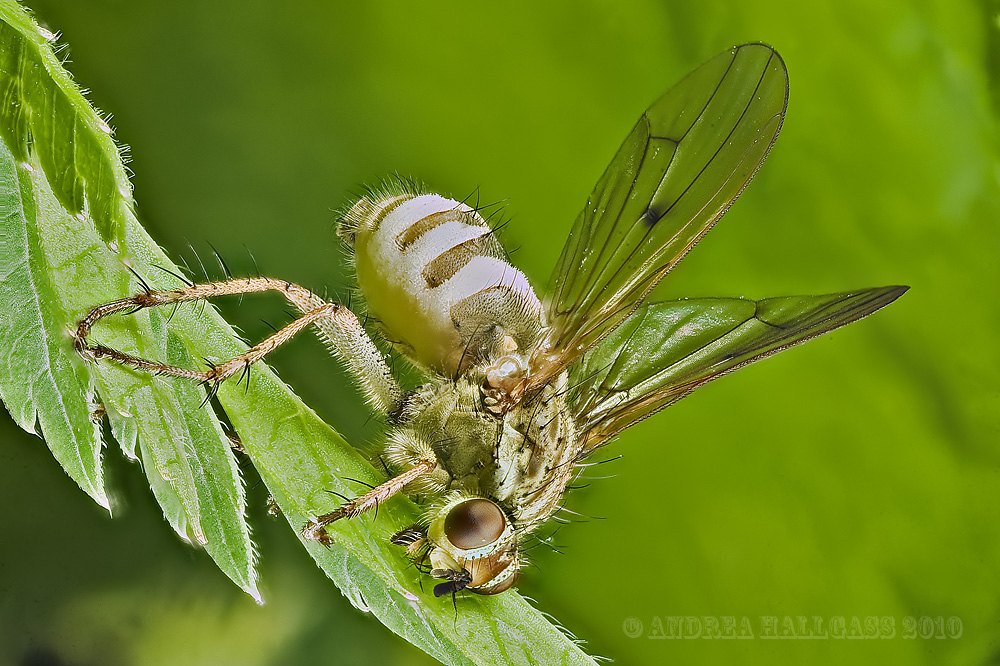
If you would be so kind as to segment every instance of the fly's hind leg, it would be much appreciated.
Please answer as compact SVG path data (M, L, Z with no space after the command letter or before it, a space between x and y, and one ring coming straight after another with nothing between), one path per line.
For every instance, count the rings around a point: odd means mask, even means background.
M325 301L308 290L289 282L263 277L255 277L192 285L179 289L156 291L150 290L96 307L78 322L75 333L75 347L82 355L97 358L108 358L128 366L155 374L168 375L205 383L212 394L224 380L240 372L247 372L250 366L312 324L334 354L343 362L359 384L369 404L382 414L388 414L398 406L402 398L402 392L381 354L351 310L339 304ZM303 315L242 354L203 371L192 370L134 356L89 341L88 337L94 324L99 320L112 314L129 313L146 308L202 300L219 296L275 291L280 293Z
M312 324L334 354L342 361L360 385L370 405L382 414L389 415L401 408L403 393L380 352L350 309L339 304L327 302L311 292L295 284L265 277L228 280L160 291L150 290L96 307L78 322L75 332L75 347L82 355L93 358L107 358L139 370L202 382L209 386L209 397L217 390L221 382L237 373L248 371L250 366ZM131 313L141 309L208 299L218 296L265 292L277 291L302 313L300 317L242 354L203 371L193 370L133 356L87 340L96 321L114 314ZM304 537L324 543L331 543L324 528L339 519L359 515L398 493L409 483L432 472L438 465L429 447L412 451L403 446L395 462L405 471L337 509L310 521L303 529Z

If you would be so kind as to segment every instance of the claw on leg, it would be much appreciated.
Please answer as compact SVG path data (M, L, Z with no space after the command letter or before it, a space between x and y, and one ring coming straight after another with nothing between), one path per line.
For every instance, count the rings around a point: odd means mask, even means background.
M325 546L331 546L334 540L326 530L326 525L316 521L310 521L302 528L302 536L307 540L315 541Z

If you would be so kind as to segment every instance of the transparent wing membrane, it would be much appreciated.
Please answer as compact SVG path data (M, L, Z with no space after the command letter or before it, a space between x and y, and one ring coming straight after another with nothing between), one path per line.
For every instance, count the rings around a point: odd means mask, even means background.
M898 298L908 288L894 286L819 296L800 296L773 298L757 301L732 298L691 299L650 304L639 309L620 327L591 349L570 375L575 389L575 412L589 452L626 428L671 404L705 383L750 363L867 316Z
M748 44L731 49L698 68L660 98L642 116L598 182L573 227L551 279L546 304L550 327L543 345L535 359L536 377L540 384L555 375L630 315L653 287L680 260L730 207L764 160L779 131L787 103L787 73L778 53L764 44Z

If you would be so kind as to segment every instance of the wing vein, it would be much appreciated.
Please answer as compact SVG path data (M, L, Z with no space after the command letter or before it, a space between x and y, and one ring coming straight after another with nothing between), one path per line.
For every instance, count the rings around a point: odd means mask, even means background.
M730 60L725 72L716 84L712 92L708 97L695 118L684 132L679 139L675 139L662 137L675 144L675 149L672 154L665 167L662 175L653 191L653 196L661 188L671 169L684 141L690 132L704 116L706 111L717 96L722 87L732 70L732 68L736 61L736 54L734 53ZM647 110L642 117L647 125L646 139L643 151L643 156L639 166L634 175L628 192L622 200L621 206L615 215L609 219L616 220L620 220L624 209L627 205L632 196L636 184L642 172L642 167L645 163L651 142L655 138L660 138L652 136L652 123L649 117L649 113ZM615 278L634 256L635 251L641 246L641 243L635 246L624 261L619 262L618 269L611 275L609 279L604 281L601 291L607 288L611 281ZM692 181L678 199L674 201L666 211L657 217L657 222L661 220L676 204L680 199L690 188L695 181ZM595 282L603 276L604 270L593 272L594 277L588 280L588 284ZM593 287L589 287L586 296L579 304L587 303L591 298L593 294ZM645 241L654 228L655 223L650 225L643 237L643 241ZM632 222L628 227L629 230L633 229L639 224L641 217ZM603 257L605 249L611 247L611 243L606 243L599 258ZM708 160L700 175L712 160ZM644 209L644 211L649 209L648 204ZM600 266L602 265L599 261L596 265ZM760 81L757 82L759 87ZM764 71L766 74L766 67Z
M754 101L770 65L771 58L769 58L763 69L753 92L738 119L715 151L685 188L660 216L657 222L670 213L701 179L705 172L715 161L718 156L742 122ZM720 183L714 193L687 223L678 227L674 234L660 246L660 250L655 256L661 254L664 249L671 247L674 243L690 225L691 221L697 220L700 215L716 197L729 183L729 177ZM655 228L655 223L647 229L643 237L643 241L635 246L624 261L620 263L618 268L604 284L608 284L615 279L634 257L636 252L642 248ZM660 189L670 173L670 168L680 149L680 143L677 150L671 158L664 173L659 182L654 194ZM637 275L625 293L625 296L637 286L642 284L642 275ZM668 270L680 260L676 256L674 262L670 262L653 273L655 275L664 268ZM700 233L679 257L683 257L690 248L704 235ZM729 176L737 172L742 160L730 171ZM703 108L698 117L700 119L708 107L709 101ZM712 96L717 94L725 77L723 77ZM636 220L629 228L635 228L641 220ZM743 153L747 152L753 147L751 143ZM715 220L711 220L708 224L709 229L713 224ZM697 125L697 119L691 126ZM637 308L639 303L634 303Z

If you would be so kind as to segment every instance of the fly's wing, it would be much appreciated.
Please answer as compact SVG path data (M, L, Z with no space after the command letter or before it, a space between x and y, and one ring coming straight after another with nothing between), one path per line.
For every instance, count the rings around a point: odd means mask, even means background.
M787 103L787 72L781 59L771 47L761 44L749 44L732 48L698 68L660 98L643 114L595 187L573 227L551 279L545 304L549 327L532 360L531 386L545 384L630 315L659 280L689 251L734 202L763 162L781 127Z
M889 304L908 289L894 286L827 295L772 298L758 301L730 298L689 299L644 305L621 326L589 351L570 375L575 394L571 400L588 453L629 426L672 404L703 384L750 363L857 320Z

